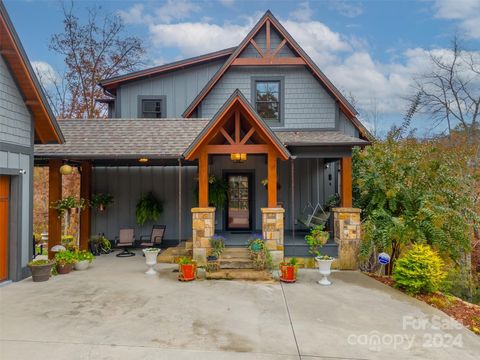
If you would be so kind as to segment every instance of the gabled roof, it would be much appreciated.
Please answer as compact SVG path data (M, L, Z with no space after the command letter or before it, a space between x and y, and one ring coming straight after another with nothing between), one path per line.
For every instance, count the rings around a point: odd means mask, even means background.
M35 140L44 143L62 143L64 139L50 106L34 72L31 65L5 8L2 1L0 0L0 54L5 60L17 84L24 99L26 105L29 109L33 117L35 129Z
M185 159L190 160L203 141L215 127L219 122L223 121L224 117L228 112L231 109L237 104L247 112L251 120L257 125L259 130L264 134L266 138L273 146L278 154L285 160L290 157L290 153L279 139L251 105L239 89L236 89L229 98L213 117L202 131L191 144L187 149L183 155Z
M358 113L349 102L318 67L273 15L269 9L257 23L217 72L213 76L187 108L182 115L184 117L190 117L201 102L208 94L225 73L232 65L233 63L247 47L258 32L262 29L264 25L273 26L278 33L284 37L285 41L297 54L302 61L301 63L308 67L310 70L337 101L341 109L359 130L363 137L367 138L371 137L368 131L360 122L356 117ZM293 65L286 62L285 65ZM298 60L296 63L300 63Z
M171 71L220 59L225 58L225 59L232 54L236 47L233 47L222 50L186 59L162 65L139 71L133 72L123 75L101 80L98 84L105 90L113 94L115 93L117 87L127 82L146 78L159 75Z

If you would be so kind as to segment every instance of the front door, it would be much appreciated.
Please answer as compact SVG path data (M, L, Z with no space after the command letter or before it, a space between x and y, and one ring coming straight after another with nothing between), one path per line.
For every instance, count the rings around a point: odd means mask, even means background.
M9 197L9 177L5 176L0 176L0 282L6 280L8 277L8 228L9 230L8 221Z
M252 199L251 184L252 186L251 174L234 173L236 174L226 174L229 188L226 215L226 226L227 230L248 231L252 229Z

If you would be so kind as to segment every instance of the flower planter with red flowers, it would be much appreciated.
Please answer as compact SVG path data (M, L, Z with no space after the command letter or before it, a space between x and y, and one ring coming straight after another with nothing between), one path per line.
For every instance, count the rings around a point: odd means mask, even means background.
M187 257L183 257L179 262L180 271L179 280L182 281L191 281L195 280L196 276L196 263L191 259Z
M291 258L289 262L282 262L280 265L280 270L281 274L280 279L283 282L292 283L296 281L297 268L297 264L298 262L296 258Z

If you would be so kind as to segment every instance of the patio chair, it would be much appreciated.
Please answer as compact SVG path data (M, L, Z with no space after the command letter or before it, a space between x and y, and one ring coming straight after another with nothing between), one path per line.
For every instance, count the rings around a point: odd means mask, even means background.
M144 248L153 247L159 247L163 240L165 233L166 229L166 225L153 225L152 227L151 234L148 236L141 236L140 239L140 247Z
M132 229L120 229L118 240L116 244L117 247L123 248L123 251L116 255L118 257L128 257L135 256L135 253L131 252L130 249L134 244L135 239L134 238L134 230Z
M330 217L330 213L329 211L325 211L320 204L321 203L317 203L317 204L313 209L312 214L306 216L306 217L297 219L298 221L309 229L314 227L318 225L322 225L325 226Z

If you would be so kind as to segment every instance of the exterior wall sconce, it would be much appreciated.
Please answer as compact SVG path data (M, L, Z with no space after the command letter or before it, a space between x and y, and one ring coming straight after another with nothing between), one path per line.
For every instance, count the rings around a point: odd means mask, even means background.
M73 170L72 166L68 165L69 164L65 164L60 167L60 173L63 175L68 175L72 174Z
M140 158L137 160L141 163L146 163L150 160L148 158L144 157Z
M247 154L245 153L232 153L230 156L231 161L239 163L243 162L247 160Z

